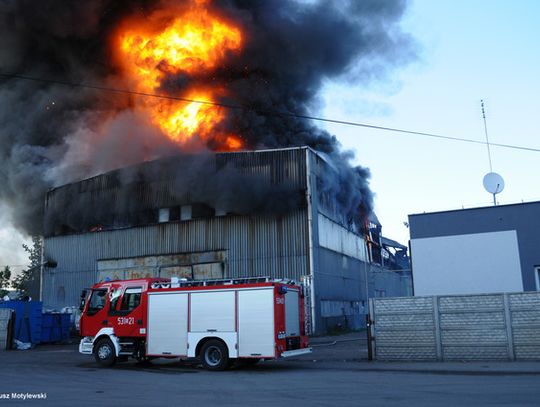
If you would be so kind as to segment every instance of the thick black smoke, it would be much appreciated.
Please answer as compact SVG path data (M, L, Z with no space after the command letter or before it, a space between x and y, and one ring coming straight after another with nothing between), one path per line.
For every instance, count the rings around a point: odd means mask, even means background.
M280 112L306 114L316 101L317 93L326 79L342 78L362 83L384 74L388 68L407 59L410 51L409 39L397 26L405 8L406 0L376 0L322 1L216 0L211 6L243 29L245 42L241 55L230 58L208 77L197 77L198 81L226 85L229 92L226 102L244 106L248 110L231 110L223 127L242 136L247 148L271 148L306 145L327 154L333 162L338 175L320 187L337 196L342 207L352 216L362 210L367 213L372 210L372 195L368 184L369 170L350 166L350 155L342 152L335 138L306 120L262 112ZM41 232L44 193L48 188L115 168L177 152L179 147L163 137L154 137L158 130L150 127L130 109L133 100L121 95L77 87L0 77L0 199L14 209L15 224L29 233ZM72 2L61 0L1 0L0 5L0 72L71 82L111 86L118 85L119 72L111 61L110 38L119 21L128 16L148 16L166 4L183 2L136 0L95 0ZM174 94L186 84L186 77L167 77L160 90ZM206 147L211 151L214 147L210 141Z
M297 160L300 155L296 148L276 159L274 152L241 153L208 153L182 154L123 168L73 184L68 184L55 189L47 194L46 212L44 232L45 237L96 230L111 229L158 222L158 208L169 208L169 221L181 220L181 206L190 206L192 218L210 217L228 214L243 215L282 215L306 206L305 197L306 178L291 168L301 167ZM253 163L268 170L263 172L253 172Z

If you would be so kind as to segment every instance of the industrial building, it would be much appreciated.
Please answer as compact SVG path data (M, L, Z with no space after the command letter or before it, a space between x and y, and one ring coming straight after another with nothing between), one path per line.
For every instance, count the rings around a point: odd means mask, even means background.
M484 293L533 291L540 289L540 239L538 233L540 229L540 202L530 202L517 204L409 215L411 256L415 295L477 294Z
M306 301L310 317L310 330L318 334L339 325L354 329L363 326L368 296L388 296L411 295L411 284L406 247L380 236L381 227L376 220L363 228L346 218L326 184L336 169L325 155L307 147L227 153L211 153L165 158L114 171L53 189L47 194L45 208L44 266L42 270L42 298L46 307L58 308L79 303L80 290L106 278L119 279L152 276L176 276L189 279L234 278L257 276L293 279L306 285L309 294Z

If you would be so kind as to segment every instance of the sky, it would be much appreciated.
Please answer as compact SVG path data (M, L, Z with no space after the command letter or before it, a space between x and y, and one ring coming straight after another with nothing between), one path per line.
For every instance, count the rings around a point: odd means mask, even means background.
M416 42L416 57L408 65L392 68L386 77L367 86L337 82L327 83L320 95L322 103L317 115L328 118L410 130L481 141L485 141L484 126L480 106L481 98L485 101L489 140L494 143L510 144L540 149L539 125L540 117L540 47L538 43L540 36L540 2L533 0L518 0L511 2L499 0L455 0L451 1L411 0L401 26ZM406 224L408 214L493 205L493 197L483 189L482 178L490 171L487 146L341 125L319 124L338 137L344 148L356 151L355 163L370 168L372 175L371 186L376 195L374 208L383 227L383 235L406 244L410 236ZM491 146L492 170L504 176L505 188L497 197L498 204L504 204L540 200L540 180L535 171L540 153ZM21 247L26 238L10 226L8 210L0 206L0 238L2 247L0 265L20 265L27 262L27 256Z
M387 78L368 87L341 83L327 83L322 95L325 106L320 114L324 117L482 141L485 137L480 101L484 99L489 142L516 145L540 149L540 24L540 2L533 0L504 1L500 0L459 0L449 1L415 0L410 3L401 27L416 40L417 58L405 67L394 69ZM376 195L375 209L382 226L383 235L406 244L410 234L405 224L410 214L493 205L493 198L483 187L483 176L491 171L486 145L459 142L339 125L325 125L327 129L338 137L343 146L356 152L356 163L371 169L371 186ZM491 146L492 169L504 178L505 188L496 198L499 205L540 200L540 181L536 169L540 160L540 153Z

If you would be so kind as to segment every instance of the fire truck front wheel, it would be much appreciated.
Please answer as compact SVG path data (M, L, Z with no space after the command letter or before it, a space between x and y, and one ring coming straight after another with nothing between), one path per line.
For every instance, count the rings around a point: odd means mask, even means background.
M99 365L106 367L112 366L116 361L115 349L113 344L109 338L103 338L97 342L94 348L94 356Z
M202 363L204 368L210 370L219 371L227 369L229 366L229 358L227 346L221 340L213 339L205 343L202 348L200 354Z

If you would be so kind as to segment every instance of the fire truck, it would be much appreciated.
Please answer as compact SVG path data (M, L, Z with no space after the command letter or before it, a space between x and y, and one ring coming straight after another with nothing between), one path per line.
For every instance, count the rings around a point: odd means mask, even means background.
M133 357L141 361L157 358L199 358L205 368L211 370L225 370L236 361L251 364L263 359L271 359L301 355L311 352L305 330L304 294L303 287L291 281L251 278L223 280L187 281L174 278L169 279L155 278L109 281L98 283L81 294L81 306L80 333L82 337L79 347L80 353L94 356L100 366L110 366L117 362Z

